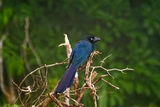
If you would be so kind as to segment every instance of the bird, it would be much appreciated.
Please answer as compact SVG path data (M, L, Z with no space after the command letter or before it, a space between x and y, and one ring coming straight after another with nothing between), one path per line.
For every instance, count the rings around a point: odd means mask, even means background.
M86 37L76 43L74 47L72 52L71 53L69 60L69 63L67 68L63 76L59 82L54 93L56 95L58 93L62 93L68 88L72 85L73 81L74 80L76 71L81 64L87 60L87 59L93 51L94 49L94 44L98 41L100 41L100 38L90 35L87 35Z

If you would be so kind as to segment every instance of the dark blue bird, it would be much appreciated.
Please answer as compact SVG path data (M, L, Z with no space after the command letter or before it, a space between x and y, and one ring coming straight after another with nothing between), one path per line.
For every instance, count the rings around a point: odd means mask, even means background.
M94 45L98 40L99 42L100 38L92 36L88 36L83 39L77 42L70 56L70 59L68 67L62 78L58 84L58 85L54 94L61 93L63 93L66 89L67 88L71 86L73 82L77 68L84 62L86 61L86 60L90 55L93 51L94 49Z

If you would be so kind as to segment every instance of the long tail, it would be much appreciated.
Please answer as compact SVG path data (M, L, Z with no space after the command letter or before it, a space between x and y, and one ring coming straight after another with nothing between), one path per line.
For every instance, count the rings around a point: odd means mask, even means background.
M64 74L62 78L58 84L58 85L54 94L61 93L63 93L66 89L67 88L71 86L73 82L75 75L76 71L76 67L75 67L72 65L70 65Z

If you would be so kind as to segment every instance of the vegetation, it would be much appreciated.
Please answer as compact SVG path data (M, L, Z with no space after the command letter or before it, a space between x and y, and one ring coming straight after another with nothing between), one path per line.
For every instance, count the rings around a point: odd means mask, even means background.
M5 84L9 84L9 78L11 78L18 84L26 74L32 70L40 66L40 64L49 64L63 61L66 57L66 53L64 48L59 48L58 45L63 42L64 37L63 34L68 33L72 48L76 42L87 34L93 34L100 37L103 40L97 44L95 48L104 54L96 57L95 56L94 63L98 63L102 59L101 57L112 54L112 58L111 56L104 65L108 68L118 67L119 68L124 68L127 66L134 69L134 71L128 71L126 75L122 75L118 72L111 73L115 79L109 78L106 79L120 88L118 91L109 86L103 85L103 83L99 84L99 89L98 94L100 98L98 101L98 107L158 107L160 104L159 100L160 98L160 76L159 72L160 64L160 56L159 52L160 46L160 25L160 1L158 0L103 0L99 1L95 0L42 0L0 0L0 39L6 35L6 37L3 42L3 46L1 54L3 55L3 65ZM48 89L53 89L65 70L65 66L61 66L50 70L48 79L49 83ZM25 18L28 16L30 20L29 33L30 40L41 62L42 63L38 64L34 54L27 43L27 47L24 42L26 33L25 32ZM0 105L7 107L9 102L3 93L3 91L0 91ZM92 102L91 98L83 97L82 102L88 107L92 107ZM29 65L29 70L26 65L26 60L23 52L27 53L27 61ZM80 73L81 78L84 73Z

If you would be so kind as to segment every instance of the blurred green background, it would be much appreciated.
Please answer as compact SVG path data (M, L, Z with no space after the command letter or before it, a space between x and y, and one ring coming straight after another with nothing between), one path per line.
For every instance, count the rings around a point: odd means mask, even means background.
M112 57L107 60L105 64L105 68L122 68L129 67L136 70L125 72L128 74L122 74L118 72L113 72L112 74L116 79L106 78L106 79L120 88L118 91L111 87L110 87L103 83L98 84L100 88L97 93L99 94L98 107L160 107L160 40L160 0L0 0L0 40L3 35L9 34L3 42L3 52L0 53L3 58L3 65L4 75L6 85L9 78L12 78L15 82L19 83L28 72L26 68L24 59L22 56L22 52L24 49L23 44L25 37L25 17L29 16L30 21L29 32L30 39L43 65L44 64L49 64L63 61L66 57L65 47L59 49L58 45L64 42L64 33L68 33L72 48L76 42L81 39L87 34L93 34L100 37L102 41L96 44L96 50L102 52L102 55L98 55L94 60L95 64L106 56L112 53ZM54 69L50 69L48 78L49 84L48 88L53 89L65 70L65 66L59 66ZM27 50L27 59L32 70L39 67L33 54L29 48ZM87 92L81 102L85 104L85 107L93 107L92 101ZM8 102L2 91L0 91L0 106L7 106ZM81 77L84 73L82 71L80 75Z

